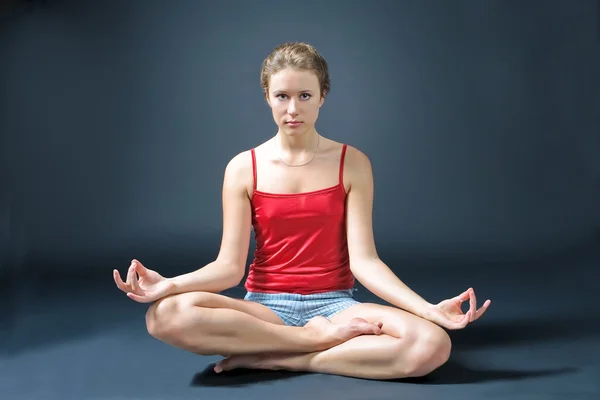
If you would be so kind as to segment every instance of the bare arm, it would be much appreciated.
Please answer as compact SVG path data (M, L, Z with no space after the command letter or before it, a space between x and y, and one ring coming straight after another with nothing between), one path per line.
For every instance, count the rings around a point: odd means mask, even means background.
M419 316L423 317L427 314L430 304L418 295L399 279L379 257L376 249L372 225L372 217L374 186L371 164L366 155L354 148L349 147L345 168L345 174L350 182L347 204L347 233L351 270L358 281L376 296L396 306Z
M244 275L249 245L251 230L251 212L248 188L252 186L252 176L250 160L248 153L240 153L229 162L225 170L222 194L223 220L223 231L220 249L216 260L195 271L169 279L175 284L172 294L194 291L219 292L239 284Z

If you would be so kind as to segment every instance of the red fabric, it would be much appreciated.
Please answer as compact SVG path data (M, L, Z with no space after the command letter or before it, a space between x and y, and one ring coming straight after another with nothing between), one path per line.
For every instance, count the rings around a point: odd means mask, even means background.
M346 194L343 182L343 171L344 159L347 145L343 145L339 171L339 182L335 186L315 191L296 194L275 194L256 191L256 158L254 149L251 150L254 176L254 188L252 200L252 222L257 246L245 285L246 290L254 292L310 294L330 291L351 289L354 285L354 277L350 271L345 224Z

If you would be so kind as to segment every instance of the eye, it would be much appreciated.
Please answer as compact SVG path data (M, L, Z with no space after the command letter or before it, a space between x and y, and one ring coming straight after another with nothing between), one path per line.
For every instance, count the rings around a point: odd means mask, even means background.
M306 93L303 93L299 96L305 100L307 100L312 97L310 94ZM288 97L287 96L286 94L280 94L276 95L276 98L280 100L283 100Z

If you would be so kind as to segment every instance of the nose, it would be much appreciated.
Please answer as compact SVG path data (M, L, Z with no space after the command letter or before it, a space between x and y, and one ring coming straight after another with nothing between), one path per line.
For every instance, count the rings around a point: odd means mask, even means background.
M294 100L291 100L289 103L287 113L292 117L294 117L298 115L297 108Z

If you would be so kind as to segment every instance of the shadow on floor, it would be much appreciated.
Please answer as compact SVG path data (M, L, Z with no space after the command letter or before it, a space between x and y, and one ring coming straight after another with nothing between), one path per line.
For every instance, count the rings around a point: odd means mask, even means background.
M569 367L549 369L525 370L501 369L475 369L467 366L456 360L450 360L443 366L429 375L421 378L413 378L396 380L393 382L398 382L418 384L443 385L450 384L465 384L480 383L496 381L514 381L553 376L565 374L571 374L577 372L576 368Z
M455 360L451 360L442 367L425 377L390 380L384 382L415 384L435 385L464 384L480 383L494 381L513 381L552 376L577 372L576 368L568 368L537 370L487 370L470 368ZM237 387L273 381L279 381L312 374L300 372L239 369L216 374L213 370L214 364L211 364L192 378L191 386L222 387Z
M533 317L520 320L498 321L488 321L479 325L475 323L464 329L449 332L453 342L453 349L496 347L500 347L521 344L544 342L557 340L561 341L581 339L600 336L600 316L587 316Z
M213 369L215 365L214 363L209 365L202 371L197 373L192 379L191 386L211 386L218 387L222 386L231 387L235 387L272 381L278 381L297 377L310 374L303 372L281 371L260 370L240 368L235 370L226 371L219 374L215 373Z

